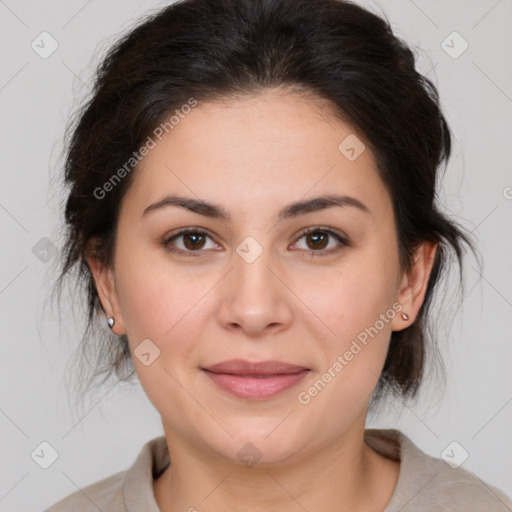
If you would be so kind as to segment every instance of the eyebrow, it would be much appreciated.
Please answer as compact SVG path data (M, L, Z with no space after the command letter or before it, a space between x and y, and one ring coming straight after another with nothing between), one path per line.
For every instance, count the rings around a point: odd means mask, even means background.
M334 207L352 207L366 213L371 214L369 208L359 200L353 197L342 195L330 194L306 200L299 201L288 204L278 213L278 220L283 220L296 217L300 215L323 210ZM184 208L207 217L229 221L231 220L231 216L227 210L221 206L201 200L174 195L168 195L145 208L141 217L145 216L151 212L159 211L167 207L175 206Z

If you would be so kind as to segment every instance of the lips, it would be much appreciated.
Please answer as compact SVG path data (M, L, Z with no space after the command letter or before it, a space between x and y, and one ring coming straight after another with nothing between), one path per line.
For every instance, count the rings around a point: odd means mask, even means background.
M215 373L221 373L235 375L250 375L254 376L283 375L298 373L307 369L308 368L274 360L253 363L239 359L235 359L233 360L225 361L203 369Z
M266 361L254 363L238 359L225 361L206 368L201 368L204 372L217 387L239 398L258 400L270 398L292 387L310 372L308 368L278 361Z

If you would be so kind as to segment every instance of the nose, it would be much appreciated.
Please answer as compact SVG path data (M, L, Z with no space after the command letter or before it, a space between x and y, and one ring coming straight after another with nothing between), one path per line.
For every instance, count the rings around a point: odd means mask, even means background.
M252 262L243 258L237 253L233 253L233 269L223 278L221 293L220 306L218 310L219 321L224 328L232 330L242 330L247 336L256 337L286 329L291 323L293 316L292 306L293 294L287 286L284 274L277 262L272 260L271 250L266 249Z

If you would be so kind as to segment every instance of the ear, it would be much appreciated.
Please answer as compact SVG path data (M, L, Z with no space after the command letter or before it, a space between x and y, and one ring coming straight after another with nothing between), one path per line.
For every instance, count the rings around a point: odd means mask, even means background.
M413 265L411 269L403 274L398 292L397 301L402 305L403 309L392 319L392 331L399 331L408 327L414 322L420 308L423 303L429 279L434 262L438 244L433 242L424 241L415 252ZM409 316L408 320L404 320L400 314L405 313Z
M86 258L92 273L100 301L107 318L112 317L116 320L112 330L115 334L122 335L126 333L126 331L115 286L115 282L113 269L104 265L96 255L89 251Z

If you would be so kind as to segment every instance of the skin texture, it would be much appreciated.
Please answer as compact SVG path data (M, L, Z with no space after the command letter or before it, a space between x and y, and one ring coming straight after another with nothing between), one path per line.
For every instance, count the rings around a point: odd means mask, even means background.
M368 403L384 363L392 330L402 330L412 323L423 301L436 247L426 242L417 252L416 262L409 274L400 272L392 203L368 147L352 162L337 147L354 129L325 115L326 104L290 92L272 90L235 100L199 103L143 160L121 204L113 269L104 267L92 255L88 257L103 308L115 320L114 333L127 334L132 352L148 337L161 353L148 367L134 356L134 365L144 391L161 416L172 464L154 484L156 501L164 512L189 510L314 511L353 510L377 511L385 509L397 482L399 463L382 457L364 443L363 436ZM233 358L255 361L278 360L310 368L310 373L292 388L265 400L240 399L219 389L200 368ZM397 302L410 317L406 321L397 313L308 404L299 403L297 395L310 387L345 352L360 332L372 325ZM334 207L279 221L276 213L288 203L333 193L351 196L366 204L369 214L352 207ZM142 216L145 207L171 193L220 205L231 214L231 221L215 219L173 205ZM171 246L189 252L183 256L170 252L162 243L182 228L201 228L209 233L204 240L178 237ZM262 247L262 254L249 264L235 249L250 235ZM324 241L301 235L305 229L318 226L345 235L349 245L342 245L331 235ZM255 445L262 457L254 467L245 466L236 454L248 441ZM307 251L336 251L311 257Z

